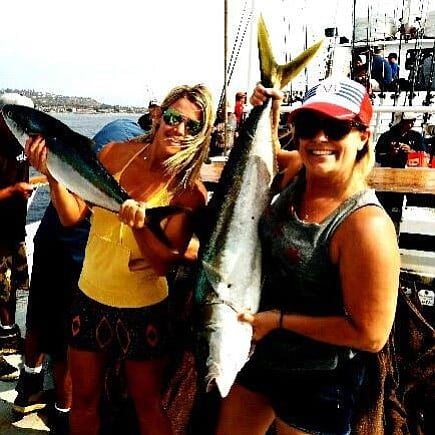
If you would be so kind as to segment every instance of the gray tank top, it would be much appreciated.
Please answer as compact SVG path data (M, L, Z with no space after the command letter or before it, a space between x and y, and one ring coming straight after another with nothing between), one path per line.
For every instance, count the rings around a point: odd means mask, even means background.
M301 181L296 181L284 189L278 197L264 212L259 225L260 236L262 243L265 278L262 294L262 309L280 308L284 311L310 315L341 315L345 313L340 283L338 267L331 262L329 254L331 238L339 226L350 214L363 207L370 205L381 206L373 190L369 189L360 192L350 197L320 223L306 223L299 218L289 205L298 203ZM362 281L360 292L364 296L364 285Z

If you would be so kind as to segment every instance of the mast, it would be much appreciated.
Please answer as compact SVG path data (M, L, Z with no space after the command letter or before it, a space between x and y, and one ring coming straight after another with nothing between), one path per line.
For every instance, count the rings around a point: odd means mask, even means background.
M352 33L351 52L351 79L355 78L355 48L356 28L356 0L353 0L352 12L352 16L353 28Z
M225 145L224 152L226 151L226 147L228 142L227 126L228 122L227 105L227 68L228 64L227 57L227 51L228 41L227 43L228 35L228 0L224 0L224 89L223 93L224 97L223 101L224 119L224 141Z

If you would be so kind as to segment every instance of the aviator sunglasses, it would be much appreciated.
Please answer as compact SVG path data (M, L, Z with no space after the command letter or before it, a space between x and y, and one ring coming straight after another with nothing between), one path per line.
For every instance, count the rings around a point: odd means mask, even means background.
M302 139L311 139L317 135L322 130L329 139L337 141L342 139L351 132L352 129L354 128L360 131L365 131L368 127L354 120L341 120L329 117L321 118L313 114L304 113L296 116L293 122L295 129L295 135Z
M163 119L166 124L170 126L175 126L180 124L184 122L187 134L192 135L192 136L196 135L201 131L202 127L202 122L200 121L191 119L183 115L173 108L167 108L163 113Z

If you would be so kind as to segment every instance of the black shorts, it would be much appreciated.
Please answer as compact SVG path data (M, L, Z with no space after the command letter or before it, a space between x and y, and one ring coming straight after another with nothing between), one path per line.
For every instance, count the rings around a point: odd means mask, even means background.
M70 310L72 295L76 288L81 269L81 262L71 261L68 256L63 253L61 244L55 243L45 243L40 246L35 242L34 258L26 316L26 329L33 332L37 336L39 352L50 354L55 360L64 360L66 356L70 326Z
M239 374L236 382L250 390L261 394L268 398L277 416L287 424L310 434L325 435L344 435L350 433L357 394L365 376L365 369L358 356L346 362L344 366L333 370L317 370L289 372L284 375L258 368L252 360L248 361Z
M147 307L137 308L121 308L111 307L100 303L86 296L82 291L78 290L74 296L71 311L72 315L70 345L75 348L97 352L107 352L113 357L118 357L135 360L147 360L168 355L174 346L169 320L167 300Z

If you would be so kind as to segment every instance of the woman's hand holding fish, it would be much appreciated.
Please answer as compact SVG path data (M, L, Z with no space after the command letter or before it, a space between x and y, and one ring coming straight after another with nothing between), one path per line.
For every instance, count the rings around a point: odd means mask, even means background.
M125 224L135 229L140 229L145 226L146 216L146 203L137 201L132 199L128 199L121 206L119 213L119 219Z
M261 83L257 83L257 84L250 98L250 103L254 106L260 105L264 103L267 98L271 97L274 101L274 105L276 104L280 105L282 100L284 96L283 92L277 89L271 88L265 88Z
M42 136L38 135L38 136L31 137L26 141L25 148L25 153L31 166L32 166L36 169L41 173L45 175L50 175L46 165L47 153L47 149L45 145L45 140Z
M280 312L276 310L268 310L270 311L265 311L254 314L247 312L239 313L238 317L239 321L250 323L253 328L253 340L257 341L261 339L273 330L279 327L280 319Z

